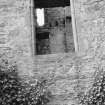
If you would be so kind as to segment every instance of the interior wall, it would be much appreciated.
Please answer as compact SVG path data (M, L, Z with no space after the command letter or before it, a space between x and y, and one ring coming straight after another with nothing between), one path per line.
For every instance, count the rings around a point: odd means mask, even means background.
M67 17L71 17L71 13L70 6L66 6L68 7L63 7L47 8L45 10L45 16L46 20L45 20L47 27L50 27L50 41L51 53L59 53L70 52L74 52L74 44L73 35L72 28L72 24L71 20L67 21L66 18Z
M64 38L64 34L63 29L64 31L63 27L54 27L54 28L50 30L50 49L52 54L57 53L65 53L65 47Z

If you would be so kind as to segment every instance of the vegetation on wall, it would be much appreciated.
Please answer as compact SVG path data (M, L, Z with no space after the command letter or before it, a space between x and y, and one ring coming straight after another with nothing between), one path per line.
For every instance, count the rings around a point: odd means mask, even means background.
M47 91L47 86L46 82L48 82L44 79L45 80L39 80L41 81L35 80L31 81L31 79L26 81L24 81L20 78L19 78L18 74L18 70L16 64L12 65L11 66L8 62L8 60L2 60L0 66L0 105L46 105L47 102L49 102L51 94L49 91L48 89Z
M80 102L81 105L105 105L105 70L104 72L103 68L99 68L97 75L95 77L94 83L93 84L89 91L84 95L83 96Z

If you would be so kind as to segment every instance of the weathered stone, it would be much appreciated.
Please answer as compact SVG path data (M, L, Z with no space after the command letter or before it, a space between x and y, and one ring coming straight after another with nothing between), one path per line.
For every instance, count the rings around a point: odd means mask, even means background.
M13 61L15 62L16 61L19 67L19 74L23 75L25 74L21 72L23 71L28 75L26 76L30 76L33 68L32 60L31 40L30 42L31 36L30 25L29 20L30 22L30 16L29 12L30 10L29 5L30 5L28 0L0 0L0 53L1 57L6 57L4 58L8 59L13 62ZM29 69L31 71L30 73L28 73ZM28 60L23 60L26 59Z
M37 56L34 58L35 60L33 64L31 42L31 30L29 0L0 0L0 37L1 41L0 46L0 57L8 58L11 62L12 62L16 61L18 65L19 71L19 75L24 78L24 76L29 77L33 76L36 78L44 77L50 81L51 83L49 87L52 93L55 97L55 98L51 104L57 104L57 103L61 105L65 103L69 105L79 105L77 99L79 98L78 95L82 94L88 91L92 85L98 66L103 66L101 67L105 68L105 18L105 5L104 7L105 1L101 0L96 2L96 0L73 0L74 6L75 15L76 23L77 34L78 39L79 51L85 54L85 56L78 56L70 54L56 54L40 56ZM63 42L63 38L61 35L61 41ZM64 47L60 46L60 48L64 50ZM59 48L59 44L61 45L62 43L57 43ZM5 35L6 39L2 39ZM68 47L70 43L68 41ZM35 65L35 71L33 68ZM57 40L58 41L59 37Z

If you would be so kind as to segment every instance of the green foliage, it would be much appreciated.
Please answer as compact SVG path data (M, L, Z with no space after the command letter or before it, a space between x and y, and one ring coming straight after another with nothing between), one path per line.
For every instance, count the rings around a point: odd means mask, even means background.
M48 101L49 103L49 99L51 95L51 94L47 89L47 84L45 79L40 81L36 80L32 80L35 78L29 79L27 81L23 81L20 77L19 79L18 72L16 64L12 65L9 65L8 60L2 60L1 64L0 65L0 105L45 105Z
M101 71L100 69L95 78L95 80L92 87L82 98L80 102L81 105L105 105L105 72L102 68Z

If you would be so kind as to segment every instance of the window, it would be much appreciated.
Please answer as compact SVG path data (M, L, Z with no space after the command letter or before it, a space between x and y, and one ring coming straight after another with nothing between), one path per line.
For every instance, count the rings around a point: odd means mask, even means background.
M40 26L44 26L45 22L44 17L44 8L40 9L36 9L37 21L37 25Z

